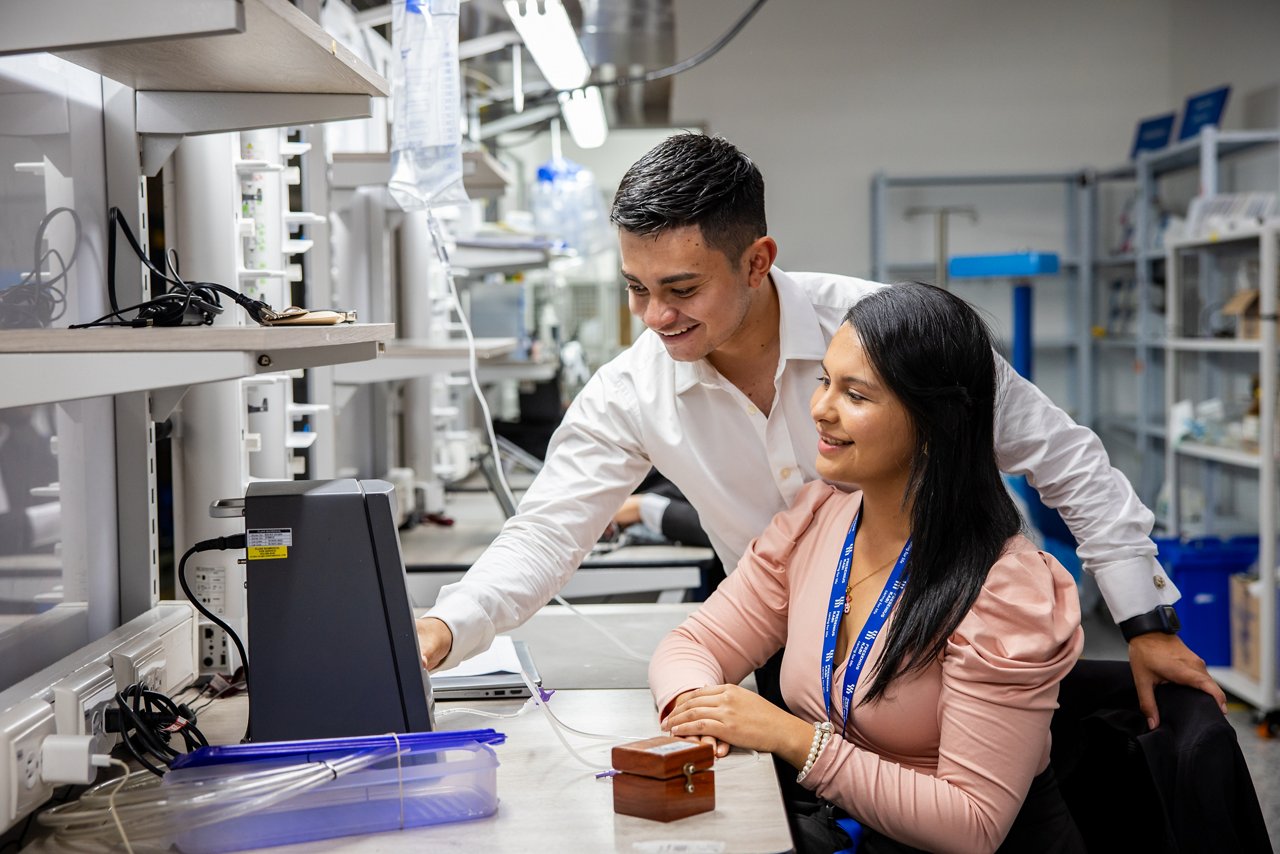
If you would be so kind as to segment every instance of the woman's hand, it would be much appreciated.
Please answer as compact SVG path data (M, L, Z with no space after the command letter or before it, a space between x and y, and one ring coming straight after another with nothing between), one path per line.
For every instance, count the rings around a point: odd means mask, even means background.
M812 742L813 725L776 706L757 694L739 686L726 684L688 691L678 697L664 724L673 736L712 743L718 757L726 755L730 745L772 753L798 768L803 765Z

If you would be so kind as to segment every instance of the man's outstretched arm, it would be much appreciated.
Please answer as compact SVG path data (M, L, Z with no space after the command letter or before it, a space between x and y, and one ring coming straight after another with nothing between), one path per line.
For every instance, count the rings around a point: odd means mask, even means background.
M1176 602L1181 596L1156 559L1156 548L1150 537L1155 515L1141 503L1125 476L1113 467L1098 435L1076 423L1032 384L1018 375L1004 359L997 359L998 393L996 416L996 453L1002 472L1026 475L1046 505L1057 510L1073 534L1084 569L1094 577L1111 614L1118 624ZM1204 663L1175 635L1154 631L1134 636L1129 643L1130 660L1142 710L1153 726L1160 721L1154 698L1154 685L1164 682L1183 684L1208 692L1225 712L1225 695L1209 675Z

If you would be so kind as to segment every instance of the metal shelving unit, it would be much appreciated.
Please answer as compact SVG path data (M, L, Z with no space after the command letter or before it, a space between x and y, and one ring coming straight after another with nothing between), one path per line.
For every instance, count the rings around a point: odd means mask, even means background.
M1092 260L1092 281L1102 285L1126 269L1132 273L1136 311L1132 333L1115 338L1102 335L1095 338L1096 362L1110 361L1094 375L1116 377L1118 353L1132 353L1129 375L1133 383L1115 394L1116 399L1134 402L1133 411L1123 413L1107 412L1097 425L1108 432L1103 441L1119 440L1131 445L1137 455L1126 473L1146 505L1155 507L1165 478L1163 421L1166 409L1164 324L1158 299L1158 286L1165 273L1166 256L1150 221L1162 179L1195 169L1201 196L1220 193L1224 160L1280 142L1280 131L1220 131L1212 126L1204 128L1197 137L1172 144L1162 150L1142 152L1133 164L1087 172L1091 198L1084 204L1090 234L1098 234L1098 196L1107 186L1122 183L1133 184L1138 196L1134 211L1134 251L1120 254L1097 254ZM1097 399L1100 382L1092 383L1093 411L1102 413L1109 408ZM1232 347L1220 342L1187 343L1195 348ZM1105 304L1101 292L1093 297L1094 306ZM1231 235L1231 240L1248 239L1242 235ZM1100 240L1095 235L1090 242L1096 246Z
M1211 667L1211 673L1224 687L1264 712L1280 708L1276 675L1276 629L1277 443L1276 439L1277 355L1277 285L1279 272L1280 223L1200 240L1182 241L1169 245L1167 259L1168 294L1165 395L1170 402L1194 394L1198 400L1226 396L1242 374L1258 371L1259 430L1256 440L1236 445L1183 440L1166 442L1165 467L1170 500L1166 528L1173 537L1186 533L1182 486L1194 479L1205 495L1202 525L1217 532L1225 525L1218 516L1235 518L1254 508L1237 506L1240 488L1233 488L1233 479L1257 479L1256 517L1246 523L1255 524L1259 539L1258 570L1262 592L1257 629L1261 678L1255 680L1227 667ZM1259 331L1258 339L1209 339L1196 337L1205 305L1211 305L1234 284L1226 280L1225 269L1231 262L1240 263L1258 259ZM1194 286L1187 280L1190 267L1197 273Z
M1056 247L1035 247L1044 251L1056 251L1060 258L1061 274L1068 314L1066 334L1038 335L1032 343L1037 353L1064 354L1068 357L1066 400L1056 401L1080 423L1092 426L1096 411L1087 387L1093 374L1093 350L1090 340L1094 267L1090 244L1092 230L1083 218L1086 206L1084 173L1077 170L1057 172L923 175L917 176L895 176L880 172L873 177L871 196L871 239L872 279L888 282L907 275L932 279L936 261L890 260L888 256L890 193L895 190L920 189L1060 186L1063 194L1061 244ZM1037 286L1052 289L1057 282ZM1007 342L996 341L998 346L1007 346Z

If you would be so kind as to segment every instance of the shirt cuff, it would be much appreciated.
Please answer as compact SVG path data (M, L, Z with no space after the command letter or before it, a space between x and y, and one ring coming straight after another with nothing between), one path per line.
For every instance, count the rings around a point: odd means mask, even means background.
M1148 612L1161 605L1175 603L1181 596L1176 586L1155 558L1136 558L1100 567L1094 571L1093 575L1113 619L1117 623L1134 616Z
M648 527L657 532L662 532L662 520L670 501L668 497L652 493L646 493L641 496L639 504L639 510L641 521Z
M424 616L439 619L449 627L453 638L450 651L434 672L451 668L489 647L496 636L496 630L483 609L476 602L461 596L454 596L438 601Z

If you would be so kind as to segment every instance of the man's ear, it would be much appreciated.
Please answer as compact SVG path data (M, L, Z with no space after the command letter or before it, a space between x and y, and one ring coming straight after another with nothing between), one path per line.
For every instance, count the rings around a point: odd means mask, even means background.
M743 254L743 259L747 266L750 287L758 287L767 277L777 256L778 248L773 238L766 235L754 240Z

